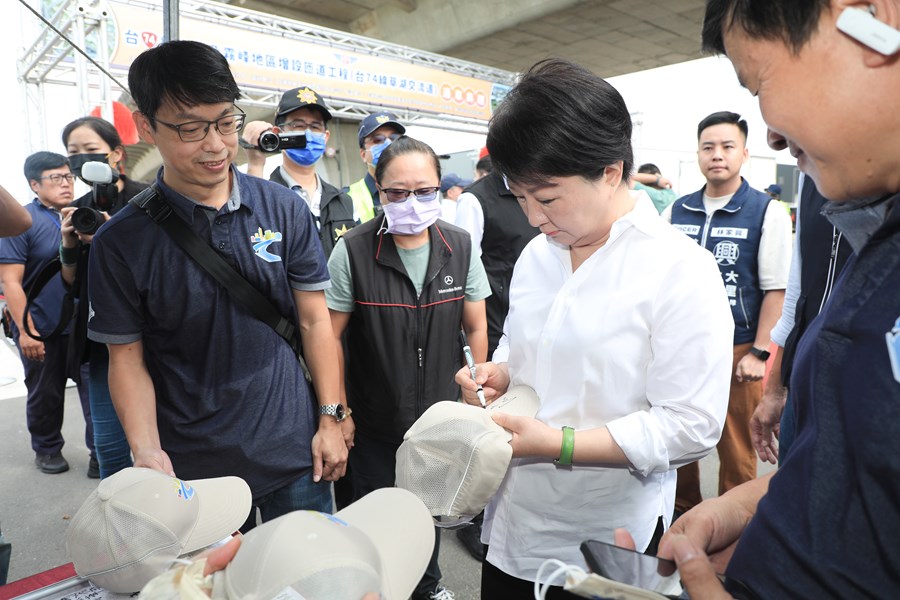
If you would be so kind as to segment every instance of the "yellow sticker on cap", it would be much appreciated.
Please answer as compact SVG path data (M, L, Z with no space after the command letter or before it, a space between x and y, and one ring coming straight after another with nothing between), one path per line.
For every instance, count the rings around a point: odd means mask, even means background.
M315 92L307 87L302 89L298 90L297 97L300 101L309 104L318 104L318 98Z

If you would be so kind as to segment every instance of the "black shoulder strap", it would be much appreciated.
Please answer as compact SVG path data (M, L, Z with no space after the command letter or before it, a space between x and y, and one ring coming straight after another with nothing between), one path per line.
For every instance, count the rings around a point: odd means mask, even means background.
M46 284L60 272L61 268L60 258L57 256L46 264L39 274L31 283L26 292L26 305L21 323L26 334L36 340L43 342L56 338L65 330L71 320L74 313L74 296L67 291L63 297L60 309L60 317L54 330L45 336L41 336L31 330L28 318L32 305Z
M300 361L301 367L307 380L311 382L311 376L301 353L301 346L296 329L291 321L283 316L267 297L259 291L194 232L172 209L155 183L131 199L130 203L147 214L192 258L218 282L222 285L235 300L255 317L268 325L287 341Z

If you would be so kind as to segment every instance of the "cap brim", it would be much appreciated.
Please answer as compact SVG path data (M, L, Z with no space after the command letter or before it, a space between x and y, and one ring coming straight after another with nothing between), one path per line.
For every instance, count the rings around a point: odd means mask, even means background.
M358 132L358 141L362 144L364 139L381 127L389 125L397 129L399 134L404 135L406 132L406 128L400 122L393 120L389 120L382 123L378 123L373 127L367 130Z
M198 550L223 539L235 532L244 524L250 512L252 504L252 493L247 483L242 478L230 476L216 478L184 481L194 489L199 501L198 522L188 538L184 543L182 554Z
M522 385L518 385L509 389L506 394L495 400L487 406L486 410L496 412L501 412L512 415L534 417L540 408L541 402L535 391L530 386Z
M360 530L370 539L380 556L384 590L382 591L386 600L404 600L411 595L426 569L434 549L434 523L425 505L411 492L398 488L382 488L368 494L334 515Z

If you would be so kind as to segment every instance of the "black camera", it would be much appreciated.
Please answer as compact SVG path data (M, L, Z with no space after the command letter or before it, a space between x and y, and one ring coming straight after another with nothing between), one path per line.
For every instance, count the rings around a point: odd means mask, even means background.
M287 149L294 149L305 148L307 144L305 132L280 132L266 131L261 134L258 141L258 148L265 152L275 152Z
M93 235L105 221L104 215L95 209L88 207L80 207L73 212L71 219L73 227L77 232L87 235Z

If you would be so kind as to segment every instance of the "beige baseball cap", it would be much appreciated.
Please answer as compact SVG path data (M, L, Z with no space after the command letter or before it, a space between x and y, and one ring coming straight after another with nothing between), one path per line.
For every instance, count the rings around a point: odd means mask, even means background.
M201 549L225 538L239 529L250 513L252 498L249 486L240 477L230 477L185 481L148 468L126 468L101 481L97 489L87 498L73 518L66 533L66 547L77 574L112 592L129 593L138 591L154 577L166 571L178 556Z
M245 535L236 556L224 571L215 574L213 597L235 600L282 598L312 600L356 600L371 592L380 592L384 600L405 600L410 596L425 570L433 552L435 532L432 519L424 505L410 492L396 488L384 488L372 492L333 515L311 511L295 511L258 526Z
M396 486L412 491L425 504L432 516L441 518L436 524L440 527L453 527L467 522L481 512L499 488L512 458L511 433L495 423L490 416L495 412L534 417L540 406L540 400L532 388L522 385L513 387L505 394L484 408L459 402L443 401L430 406L406 433L396 456Z

